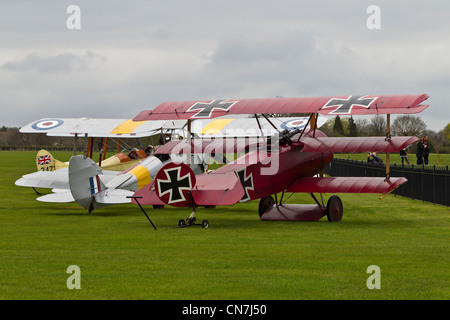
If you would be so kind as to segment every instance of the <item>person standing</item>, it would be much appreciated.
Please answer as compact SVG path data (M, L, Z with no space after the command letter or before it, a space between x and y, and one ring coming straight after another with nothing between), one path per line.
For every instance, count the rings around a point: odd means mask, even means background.
M417 149L416 153L417 161L417 165L423 165L423 161L424 149L423 139L419 139L419 141L417 143Z
M380 159L382 158L379 158L376 152L372 152L372 157L374 162L377 163L382 163L384 162Z
M427 165L428 165L429 151L430 151L429 146L428 140L428 136L425 136L423 140L423 154L424 164Z
M408 159L407 154L406 148L404 148L400 150L400 155L402 163L403 166L404 164L405 159L407 161L405 162L409 165L410 164Z

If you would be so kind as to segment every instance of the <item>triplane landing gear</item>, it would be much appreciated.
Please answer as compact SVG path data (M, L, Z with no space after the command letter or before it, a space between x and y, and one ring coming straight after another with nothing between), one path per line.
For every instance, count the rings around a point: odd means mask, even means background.
M343 205L341 200L338 196L334 195L329 198L325 212L326 216L327 214L328 221L333 222L338 222L342 220L343 212Z
M259 214L261 220L282 221L315 221L319 220L326 215L329 222L338 222L342 220L343 212L343 205L341 200L338 196L334 195L329 198L326 207L323 203L323 197L321 204L318 200L312 193L311 195L316 202L316 205L298 204L285 204L279 203L270 196L261 199L259 205Z
M179 220L178 225L179 228L184 227L192 226L196 225L197 226L201 226L204 228L208 228L209 226L209 221L205 219L206 220L203 220L201 224L199 224L195 223L196 219L195 217L193 218L187 218L186 221L182 219Z
M195 217L196 209L197 208L194 208L192 213L191 214L186 220L180 219L178 222L178 226L179 228L183 227L196 226L201 226L204 228L208 228L209 226L209 221L205 219L206 220L203 220L201 224L199 224L195 223L196 219Z

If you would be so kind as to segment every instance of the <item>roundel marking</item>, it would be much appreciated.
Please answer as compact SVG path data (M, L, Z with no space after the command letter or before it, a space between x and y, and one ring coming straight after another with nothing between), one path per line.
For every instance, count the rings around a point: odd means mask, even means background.
M308 120L302 119L292 119L294 120L289 120L284 122L281 124L281 128L284 129L291 130L304 127L306 125L307 121Z
M32 128L36 130L48 130L56 128L63 124L64 122L63 120L53 119L49 119L45 120L41 120L33 124L32 123Z

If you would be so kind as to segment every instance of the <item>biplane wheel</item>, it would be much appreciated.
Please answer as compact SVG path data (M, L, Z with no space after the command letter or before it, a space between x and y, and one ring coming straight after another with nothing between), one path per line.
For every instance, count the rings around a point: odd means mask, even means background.
M258 207L259 216L261 217L267 209L272 207L275 203L275 202L272 196L262 197L259 203L259 209Z
M206 220L203 220L201 225L202 225L203 228L208 228L209 226L209 221L205 219Z
M187 225L186 224L185 220L181 219L178 221L178 227L182 227Z
M343 214L343 205L341 200L338 196L334 195L329 198L325 212L329 221L332 222L338 222L342 220Z

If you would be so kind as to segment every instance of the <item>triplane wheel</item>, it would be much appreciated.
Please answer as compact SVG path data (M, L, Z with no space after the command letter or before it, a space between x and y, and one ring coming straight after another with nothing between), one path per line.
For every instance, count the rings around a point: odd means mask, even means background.
M343 212L343 205L341 200L338 196L334 195L329 198L325 212L329 221L332 222L338 222L342 220Z
M275 203L275 202L272 196L262 197L259 203L259 206L258 210L260 218L262 218L261 217L267 209L273 207L273 206Z
M206 229L207 228L209 227L209 221L205 219L203 220L201 224L199 224L195 223L196 219L195 216L194 218L189 218L185 220L181 219L178 222L178 226L179 228L182 227L197 226L201 226Z

